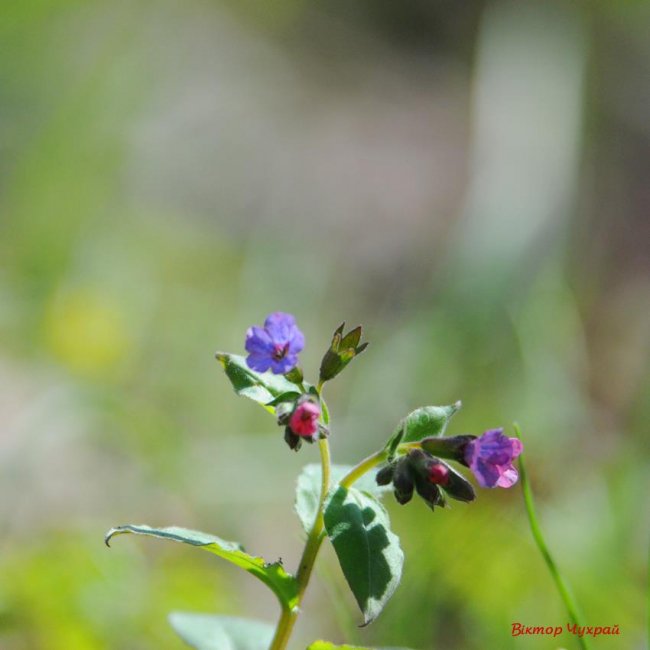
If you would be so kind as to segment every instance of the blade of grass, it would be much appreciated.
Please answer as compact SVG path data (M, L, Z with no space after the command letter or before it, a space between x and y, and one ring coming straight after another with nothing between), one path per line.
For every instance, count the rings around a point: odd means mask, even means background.
M579 627L583 627L582 619L577 604L567 581L562 575L549 550L540 527L534 506L533 497L524 462L524 456L522 453L518 458L520 474L520 480L527 514L532 535L554 581L567 610L571 622ZM578 641L583 650L590 650L590 645L585 636L577 636ZM521 439L521 432L519 427L515 422L514 427L516 437Z

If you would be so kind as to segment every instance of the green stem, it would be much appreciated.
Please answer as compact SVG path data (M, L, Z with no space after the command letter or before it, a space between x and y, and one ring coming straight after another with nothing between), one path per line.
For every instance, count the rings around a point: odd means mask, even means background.
M296 580L298 584L298 594L296 606L292 609L284 607L277 626L270 650L284 650L289 640L300 611L300 606L305 591L309 583L314 565L323 540L325 536L324 525L324 508L329 490L331 462L328 439L319 439L319 446L322 472L321 489L317 514L313 525L308 535L296 576ZM325 424L329 423L329 417L324 415Z
M387 457L387 453L385 450L381 450L363 460L357 465L346 475L339 481L339 485L343 487L349 487L367 472L383 462Z
M520 477L526 511L528 516L530 527L533 537L554 581L567 610L572 623L579 627L583 627L579 610L567 581L563 577L551 555L541 530L534 506L532 492L525 467L523 453L519 458ZM577 638L583 650L589 650L590 646L586 638L578 636ZM515 423L514 427L517 438L521 439L521 433L519 427Z

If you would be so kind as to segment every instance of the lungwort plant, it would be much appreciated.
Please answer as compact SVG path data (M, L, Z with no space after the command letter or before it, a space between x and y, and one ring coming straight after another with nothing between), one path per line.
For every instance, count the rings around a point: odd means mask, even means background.
M268 562L245 551L242 546L211 534L175 527L156 528L145 525L122 525L107 532L106 543L118 535L133 534L180 542L207 551L238 566L256 577L277 595L281 612L276 626L254 620L175 612L170 617L171 626L191 646L199 650L284 650L289 642L321 544L327 539L332 545L344 575L362 613L364 625L371 623L381 612L400 582L404 557L397 534L391 530L389 517L380 500L392 489L399 504L407 504L416 492L430 509L444 508L448 499L471 503L476 498L473 486L454 464L468 467L481 487L511 487L519 477L513 463L523 449L519 439L506 437L500 429L491 429L479 437L472 435L444 436L450 420L460 407L460 402L447 406L422 406L402 418L381 448L353 467L331 464L329 447L330 417L323 395L324 385L335 378L356 357L366 349L360 326L344 334L344 324L335 331L332 341L321 362L319 380L315 385L305 381L298 361L305 340L292 315L279 312L269 315L262 327L251 327L246 334L246 357L225 353L215 355L237 394L257 402L275 418L290 449L298 452L305 443L319 446L321 465L307 465L297 479L296 511L306 534L305 547L294 574L289 573L280 561ZM333 650L337 647L324 641L314 641L307 650Z

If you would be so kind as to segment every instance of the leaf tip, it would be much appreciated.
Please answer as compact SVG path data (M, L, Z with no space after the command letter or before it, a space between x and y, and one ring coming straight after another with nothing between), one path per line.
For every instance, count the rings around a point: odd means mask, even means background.
M104 542L106 546L110 548L110 541L114 535L115 535L118 530L117 528L112 528L107 531L107 532L104 537Z

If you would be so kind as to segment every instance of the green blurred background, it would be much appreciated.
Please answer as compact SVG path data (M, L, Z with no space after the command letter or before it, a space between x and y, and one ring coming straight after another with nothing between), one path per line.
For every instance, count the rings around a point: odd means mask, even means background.
M592 625L620 625L621 637L599 638L596 648L645 648L650 392L650 4L632 0L508 2L408 0L142 1L27 0L2 4L0 26L0 644L2 650L143 650L183 648L165 621L172 608L276 619L276 603L255 580L209 555L152 540L120 539L109 552L101 539L109 526L130 522L198 528L243 542L249 550L294 568L302 542L291 506L298 468L318 458L315 447L291 454L267 413L233 394L212 355L216 349L242 352L245 329L276 309L294 313L308 340L303 363L311 377L339 321L363 323L372 347L328 389L335 461L354 462L379 446L404 414L420 405L465 402L449 432L476 433L517 420L523 428L529 468L544 530ZM511 637L511 624L564 625L568 619L529 533L519 490L481 491L477 503L431 514L421 502L388 508L407 556L403 583L379 620L365 630L330 549L323 553L296 632L295 649L316 638L434 650L577 647L574 638Z

